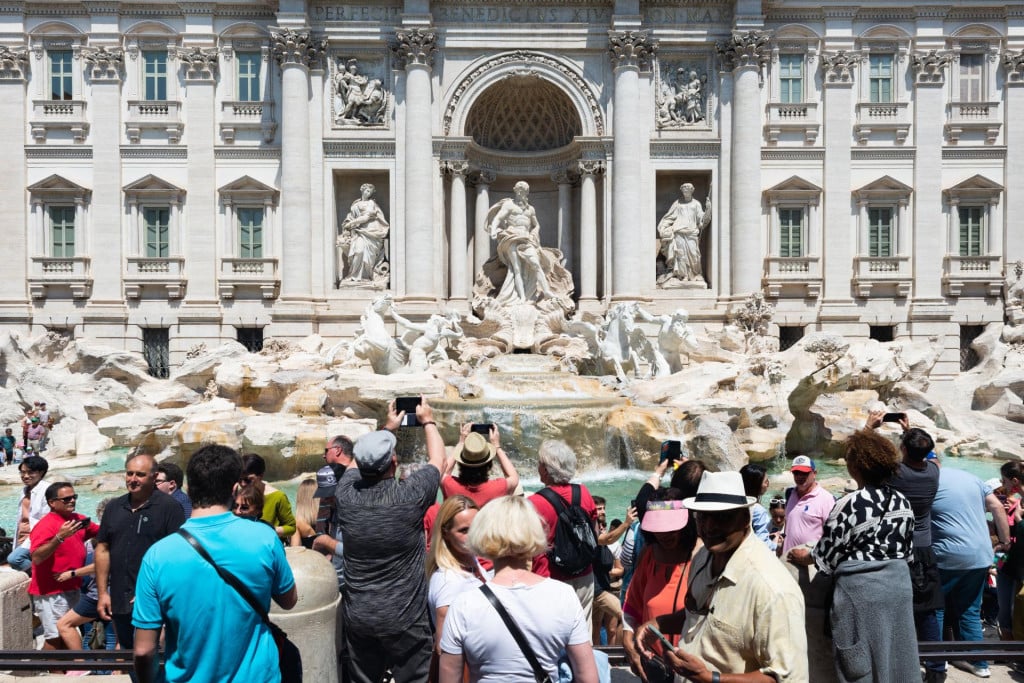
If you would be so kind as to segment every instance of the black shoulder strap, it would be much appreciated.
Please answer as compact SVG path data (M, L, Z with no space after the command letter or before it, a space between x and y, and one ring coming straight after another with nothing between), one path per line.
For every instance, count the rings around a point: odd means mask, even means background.
M581 493L579 485L571 484L571 499L572 505L577 507L581 505Z
M535 680L539 683L546 683L550 681L549 674L543 669L518 626L512 619L502 604L487 585L483 584L480 589L496 610L526 658L534 672Z
M197 551L199 555L213 567L224 581L237 591L269 627L269 615L248 588L234 575L217 565L202 545L186 530L180 528L176 531Z
M551 504L557 516L563 508L567 507L563 498L548 487L546 487L538 491L538 494Z

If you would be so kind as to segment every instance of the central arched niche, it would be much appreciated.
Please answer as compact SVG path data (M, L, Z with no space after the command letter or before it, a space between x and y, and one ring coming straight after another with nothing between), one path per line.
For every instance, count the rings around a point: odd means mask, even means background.
M569 96L553 83L537 76L516 76L507 77L491 86L476 99L468 115L465 131L480 147L503 152L535 152L558 149L567 145L576 137L582 135L582 125L577 111Z

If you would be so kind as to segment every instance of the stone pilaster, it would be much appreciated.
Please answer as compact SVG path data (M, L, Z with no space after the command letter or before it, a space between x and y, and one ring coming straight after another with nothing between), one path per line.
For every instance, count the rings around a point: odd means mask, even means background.
M640 69L648 70L657 47L656 42L649 39L647 31L609 31L609 53L612 59L614 78L613 123L614 144L613 151L614 165L612 176L612 265L611 292L613 300L635 300L641 297L642 269L652 261L639 247L637 217L642 201L641 145L646 144L640 123ZM581 268L585 270L589 262L581 261Z
M763 72L770 58L770 34L764 31L752 30L744 32L734 31L730 39L719 44L718 51L726 70L732 71L733 79L730 203L731 207L731 231L730 252L731 296L736 298L744 297L761 288L764 253L761 234L761 148L762 144L761 121L760 88L763 83Z
M272 52L282 72L281 161L281 223L283 251L281 255L281 302L303 302L312 300L312 274L311 183L309 134L310 130L309 94L310 86L310 68L319 65L325 46L325 40L312 38L311 32L282 29L273 32Z
M211 48L194 47L179 51L179 59L185 69L185 89L184 103L188 125L187 135L188 161L187 167L189 219L185 224L189 234L176 242L185 245L185 267L188 274L187 303L216 303L217 257L224 256L217 247L216 231L211 228L218 222L216 165L214 152L216 125L215 96L215 82L218 66L218 51Z
M95 116L89 137L93 150L93 190L89 224L89 242L92 246L92 264L93 286L90 305L121 304L124 298L120 253L124 252L122 233L123 210L122 205L122 176L120 152L122 137L122 123L118 114L121 110L121 91L124 62L124 52L118 48L97 47L83 50L92 91L90 106L94 112L104 112L103 116Z
M580 193L580 281L579 285L580 303L597 301L597 273L600 268L597 245L598 235L596 179L606 171L604 161L587 161L579 162L580 181L581 185Z
M824 205L822 213L823 224L830 227L826 232L829 238L823 242L821 248L824 302L832 306L852 303L851 284L854 257L857 251L857 240L850 208L851 176L851 148L852 132L850 120L853 105L854 87L854 75L861 58L859 54L841 51L823 53L820 60L822 66L824 142L826 152L824 164Z
M474 174L474 179L476 184L475 205L474 246L473 281L490 256L491 246L487 223L487 216L490 205L489 189L491 184L495 181L496 177L493 172L481 170Z
M577 179L575 174L567 170L562 170L552 174L552 180L558 185L558 202L557 247L563 254L567 269L572 270L573 243L572 230L572 186Z
M946 233L943 215L942 176L935 170L942 168L943 118L935 113L944 111L946 74L951 60L951 54L932 51L911 54L911 66L914 73L915 103L914 137L916 150L913 203L914 210L912 251L900 250L913 255L914 289L913 300L938 301L942 298L941 284L944 255L953 247L940 237Z
M469 281L467 276L468 246L466 214L467 210L465 184L469 165L464 159L444 162L444 170L451 178L450 199L450 225L449 258L450 298L454 303L466 302Z
M26 281L29 258L27 235L28 217L26 210L24 189L27 185L25 154L27 75L29 60L28 49L0 47L0 139L5 141L4 181L8 191L0 192L0 212L7 226L3 241L3 275L0 279L0 320L6 321L8 316L17 317L28 312L15 308L23 308L27 301ZM11 187L19 191L10 191ZM29 229L37 228L33 224Z
M1004 136L1006 144L1006 178L1024 178L1024 50L1006 52L1001 56L1006 73L1005 89L1006 119L1007 123ZM1024 258L1024 230L1019 229L1024 223L1024 194L1016 188L1010 188L1005 195L1005 225L1011 227L1005 231L1004 249L1005 263L1013 263Z

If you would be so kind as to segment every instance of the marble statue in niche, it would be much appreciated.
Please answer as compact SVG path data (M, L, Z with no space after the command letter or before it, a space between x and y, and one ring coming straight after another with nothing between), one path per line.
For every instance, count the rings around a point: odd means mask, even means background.
M702 274L701 255L699 243L702 232L709 225L712 215L710 203L710 191L706 207L693 197L694 185L688 182L680 186L681 198L674 202L657 226L657 231L660 244L659 252L664 258L666 265L670 270L658 277L658 284L663 287L674 287L685 286L689 283L706 284Z
M486 275L491 264L490 274L498 277L501 266L504 270L499 291L493 298L498 304L528 302L554 299L572 289L571 276L562 265L562 255L558 250L542 247L539 240L540 228L534 207L529 203L529 185L522 180L514 185L514 197L503 199L490 208L487 217L487 225L490 236L497 241L497 264L493 258L483 267ZM497 277L491 277L492 282L497 283Z
M337 240L338 260L342 267L341 278L343 282L364 282L383 287L388 286L389 270L385 252L385 245L389 232L389 223L382 210L374 198L376 186L366 182L360 188L360 198L354 201L342 222Z
M358 61L353 58L345 61L338 60L336 73L333 79L335 103L335 122L340 125L378 125L383 123L387 104L387 97L381 79L372 78L360 72Z
M707 74L699 75L697 69L682 67L675 69L674 76L670 68L660 79L660 86L656 104L657 124L659 128L667 128L691 126L704 123L708 83Z

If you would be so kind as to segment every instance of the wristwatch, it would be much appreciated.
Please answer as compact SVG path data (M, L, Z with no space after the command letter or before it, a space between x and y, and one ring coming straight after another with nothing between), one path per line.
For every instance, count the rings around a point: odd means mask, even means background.
M76 570L73 569L70 572L70 576L73 578L77 577Z
M716 671L711 673L711 683L720 683L720 678L721 680L720 673Z

